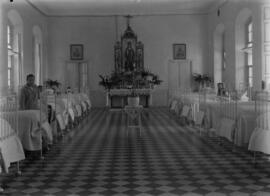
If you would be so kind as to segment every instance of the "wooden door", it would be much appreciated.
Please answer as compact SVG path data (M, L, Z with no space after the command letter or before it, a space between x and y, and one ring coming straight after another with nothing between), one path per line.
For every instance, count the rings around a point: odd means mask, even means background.
M65 85L67 89L68 86L71 87L72 91L77 91L79 88L79 67L77 62L67 62L66 77L65 81L66 83Z

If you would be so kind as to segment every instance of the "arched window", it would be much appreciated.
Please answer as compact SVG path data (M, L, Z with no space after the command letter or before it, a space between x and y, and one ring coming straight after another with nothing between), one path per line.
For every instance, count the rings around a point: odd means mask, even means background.
M40 27L36 26L34 26L33 29L33 42L34 56L33 60L35 68L35 77L36 81L35 81L37 85L41 85L42 83L42 33Z
M222 32L221 37L222 41L221 39L221 45L222 51L221 49L222 61L222 70L221 68L222 76L222 80L221 80L224 84L225 80L225 72L227 65L227 55L225 45L225 32Z
M236 19L235 28L235 55L236 61L235 63L236 67L235 71L236 75L235 74L236 80L236 88L241 91L245 90L248 90L248 94L249 93L251 93L251 89L253 86L253 54L252 50L253 42L253 32L252 13L250 9L246 8L242 9L244 10L241 10ZM248 95L251 96L250 94Z
M8 12L7 33L7 45L8 55L7 82L8 88L10 92L17 92L18 88L17 88L21 83L22 85L22 38L23 26L22 19L16 10L12 10Z
M246 72L245 77L246 75L245 81L246 79L245 83L247 83L248 87L253 87L253 54L252 50L253 46L253 24L251 18L250 18L246 24L245 29L245 34L246 40L245 47L243 50L245 53Z
M262 72L262 78L263 82L262 85L262 89L266 90L270 92L270 54L269 50L270 46L270 6L268 5L267 5L263 7L263 21L262 28L263 34L262 38L263 48L263 56L262 63L263 61Z
M11 91L15 90L14 89L14 83L13 85L14 78L13 80L14 76L13 72L14 66L14 55L16 55L16 52L14 51L13 42L13 33L14 33L12 25L9 23L8 22L7 29L7 40L8 58L8 72L7 76L8 84L8 89Z
M226 58L225 39L225 26L222 24L218 24L214 32L214 79L215 87L217 87L217 84L223 82L225 82L225 78L226 62Z

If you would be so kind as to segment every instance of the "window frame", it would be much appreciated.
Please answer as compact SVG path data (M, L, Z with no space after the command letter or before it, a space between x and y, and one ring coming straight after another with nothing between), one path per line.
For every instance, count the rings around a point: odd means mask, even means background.
M246 82L248 86L249 87L253 87L254 84L253 69L254 71L253 66L253 22L251 17L250 17L245 24L245 49L247 49L243 52L245 52L246 76ZM250 29L251 27L251 31Z
M6 31L7 46L6 44L7 50L8 59L7 68L7 87L9 92L12 93L17 91L16 86L16 80L19 86L20 80L20 64L21 58L19 33L17 34L15 34L15 29L13 24L11 24L8 20L8 23L6 27L7 33ZM16 71L19 71L19 73L16 73Z
M222 70L225 70L227 66L226 61L227 54L225 48L225 30L222 34Z

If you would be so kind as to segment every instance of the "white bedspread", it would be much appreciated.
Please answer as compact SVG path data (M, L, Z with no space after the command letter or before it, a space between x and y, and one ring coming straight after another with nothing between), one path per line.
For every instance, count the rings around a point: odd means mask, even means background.
M8 173L8 167L9 169L11 163L19 161L25 159L25 156L21 142L14 131L6 120L0 118L0 131L1 135L0 142L0 148L2 161L3 165L2 165L5 172Z
M46 115L45 113L40 112L40 110L22 110L17 112L17 114L14 112L8 112L2 113L2 118L7 119L5 120L13 119L8 116L11 115L18 115L18 136L20 139L24 148L24 149L32 151L39 150L42 148L41 133L46 139L47 137L48 143L52 143L52 130L47 120ZM11 127L15 130L16 130L16 127ZM14 126L16 125L11 125Z

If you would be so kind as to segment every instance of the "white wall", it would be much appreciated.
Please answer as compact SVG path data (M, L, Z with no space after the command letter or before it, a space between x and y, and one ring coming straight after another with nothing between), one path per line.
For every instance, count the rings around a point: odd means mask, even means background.
M123 34L126 27L126 20L122 17L117 17L118 28L116 31L116 26L115 17L50 17L49 22L49 75L52 79L57 79L64 84L65 68L65 61L69 60L69 44L84 44L84 54L85 58L89 63L89 83L92 101L94 106L105 106L105 95L103 89L98 85L99 79L98 74L109 74L114 68L114 58L113 49L117 33L120 40L120 34ZM144 66L159 75L164 82L156 90L153 97L153 101L154 105L166 105L167 101L168 75L168 62L172 57L172 44L177 43L186 43L187 47L187 58L191 59L194 72L199 73L203 73L208 64L207 57L208 48L207 47L207 16L203 15L176 15L172 16L143 16L133 17L130 22L131 27L137 35L139 40L144 44Z
M261 23L261 15L262 11L260 6L268 0L259 0L255 1L251 0L230 0L220 8L220 16L217 16L217 9L210 13L208 17L209 31L208 37L209 43L209 62L208 73L212 75L214 70L213 34L218 24L224 24L225 28L225 38L226 42L225 46L225 50L227 53L227 65L224 75L225 73L226 80L230 82L235 86L235 82L237 81L236 68L236 60L235 39L235 25L236 19L238 15L243 9L247 8L252 11L253 31L253 46L254 80L254 85L255 89L260 89L262 76L261 71L262 62L261 45L262 40Z
M1 1L3 8L1 9L2 15L0 18L1 29L0 33L1 37L0 63L0 67L1 67L0 71L1 85L1 92L5 92L7 85L7 30L6 26L7 26L8 13L10 10L14 10L19 13L23 21L23 34L22 41L23 53L22 72L23 82L25 82L26 75L30 73L34 73L33 42L33 31L32 33L33 26L38 25L41 29L43 33L43 61L42 63L43 77L46 77L47 73L47 44L46 46L47 40L47 17L43 15L35 9L28 3L25 1L18 1L11 3L7 0L5 2Z
M70 44L84 44L84 60L88 60L88 75L89 85L91 92L91 101L94 106L105 106L105 95L103 89L98 86L99 78L98 74L109 74L113 70L114 64L113 48L115 40L115 35L114 18L102 17L101 18L95 17L51 17L49 20L49 61L49 73L48 75L50 79L57 80L63 84L65 83L66 61L70 61Z

